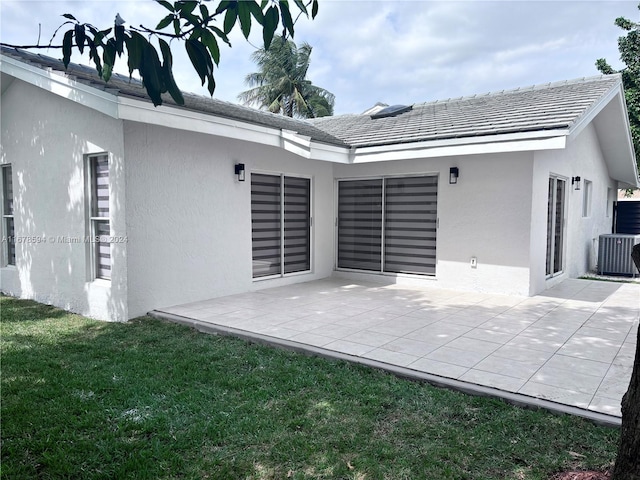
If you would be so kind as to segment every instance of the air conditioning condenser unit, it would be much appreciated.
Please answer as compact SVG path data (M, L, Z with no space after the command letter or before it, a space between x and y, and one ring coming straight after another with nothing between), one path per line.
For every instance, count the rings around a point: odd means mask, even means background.
M640 235L622 234L605 234L599 236L598 257L598 274L626 275L637 276L640 274L631 257L633 246L640 243Z

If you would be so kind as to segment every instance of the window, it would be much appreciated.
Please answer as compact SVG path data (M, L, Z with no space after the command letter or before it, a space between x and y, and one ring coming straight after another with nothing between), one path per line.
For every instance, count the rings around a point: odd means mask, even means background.
M90 228L93 270L93 278L111 279L110 229L109 204L109 163L107 154L89 156L90 208Z
M584 182L583 196L582 213L582 217L590 217L591 215L592 188L593 190L592 182L586 179Z
M562 179L554 177L549 177L548 204L547 233L546 258L546 276L552 276L562 272L563 264L564 230L565 216L564 205L565 201L566 181Z
M310 242L311 216L311 179L282 175L257 174L253 173L251 177L252 258L253 266L253 278L278 276L311 270Z
M2 217L4 238L3 261L4 265L15 265L16 254L15 249L14 209L13 200L12 173L12 169L11 165L6 165L2 167Z
M357 180L340 180L338 186L338 253L337 264L338 268L366 270L380 272L434 275L436 265L437 201L438 176L417 176L415 177L397 177Z

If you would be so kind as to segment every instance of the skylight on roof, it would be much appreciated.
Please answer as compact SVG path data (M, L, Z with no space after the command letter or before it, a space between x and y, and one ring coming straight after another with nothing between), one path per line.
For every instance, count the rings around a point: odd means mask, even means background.
M406 112L412 110L412 106L400 105L393 105L384 108L371 115L371 119L376 119L390 117L398 115Z

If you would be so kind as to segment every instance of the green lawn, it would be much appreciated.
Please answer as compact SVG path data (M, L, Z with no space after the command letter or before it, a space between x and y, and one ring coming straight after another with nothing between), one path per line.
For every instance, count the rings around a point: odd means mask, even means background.
M260 346L233 339L202 334L185 327L143 318L124 324L98 322L33 302L1 297L1 434L2 478L268 479L301 478L352 479L543 479L563 468L608 468L615 456L618 430L597 426L578 418L516 408L497 400L474 397L406 380L371 369Z

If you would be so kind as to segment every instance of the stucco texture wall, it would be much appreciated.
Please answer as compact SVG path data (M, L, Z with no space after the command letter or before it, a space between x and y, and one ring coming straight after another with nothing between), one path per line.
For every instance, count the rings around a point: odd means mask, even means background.
M435 282L442 287L486 292L527 295L529 291L529 227L531 207L531 180L533 156L529 153L490 154L403 161L396 161L357 165L335 165L334 170L336 178L364 177L386 175L435 174L439 175L438 204L437 260ZM449 167L459 167L458 184L449 185ZM477 267L471 268L471 257L477 258Z
M263 288L322 278L331 275L333 254L332 221L332 166L328 163L307 160L277 148L202 134L125 121L125 146L127 159L126 182L128 205L127 214L129 259L129 312L132 317L154 309ZM252 281L251 221L251 189L250 176L252 171L311 176L314 225L312 232L312 273L270 280ZM246 167L246 182L239 182L234 173L234 163L244 163Z
M0 270L0 288L6 293L54 305L92 317L108 320L126 320L128 316L126 301L126 242L112 247L113 281L91 281L89 246L85 241L73 242L87 235L87 205L85 183L85 166L86 154L109 152L111 184L111 231L113 235L126 236L124 217L123 148L122 123L40 88L15 80L3 92L1 113L2 149L1 154L2 164L12 164L15 206L16 266L6 266Z
M531 241L532 249L531 294L537 293L567 278L577 278L596 266L597 242L600 234L612 233L612 203L617 186L615 181L610 178L599 143L595 128L590 124L575 137L571 138L564 150L536 152L534 164ZM551 174L567 181L567 193L565 202L566 216L565 227L564 261L562 273L552 278L547 278L545 270L546 251L548 182ZM575 190L571 184L571 177L581 176L581 190ZM585 180L592 183L591 198L587 199L585 195ZM587 216L582 215L585 201L590 202Z

